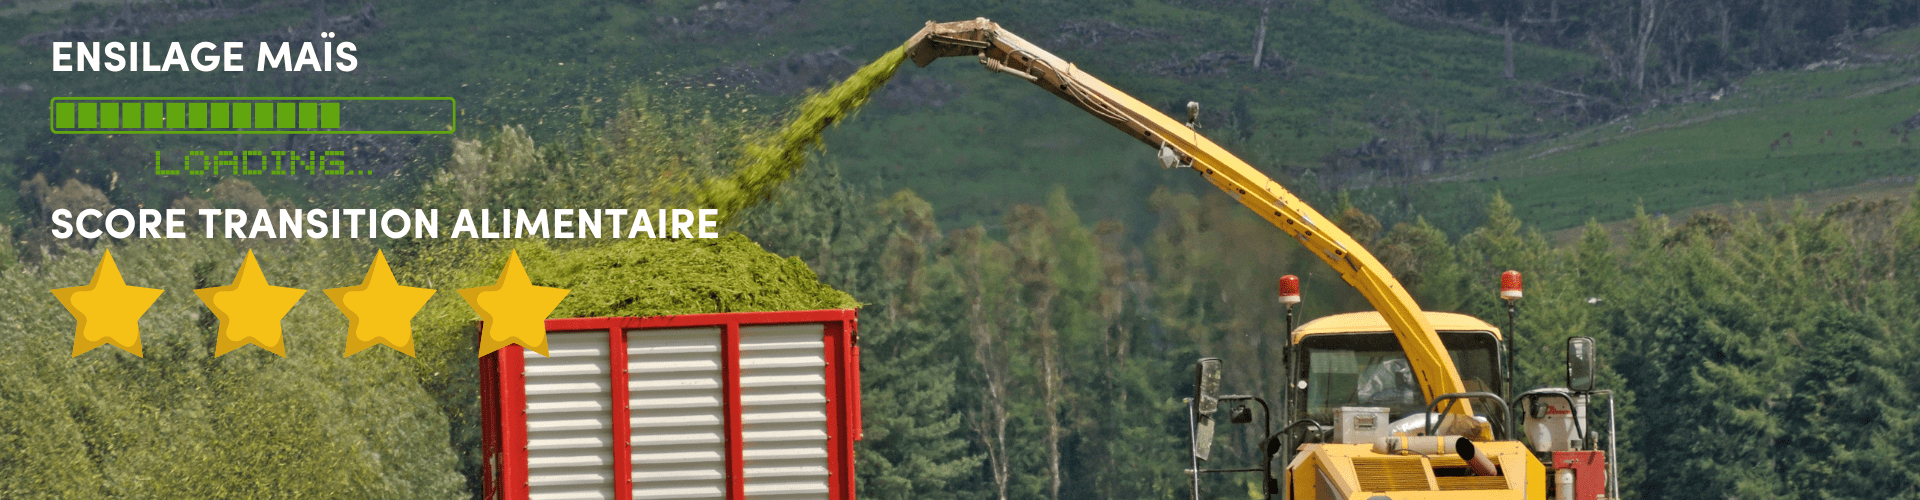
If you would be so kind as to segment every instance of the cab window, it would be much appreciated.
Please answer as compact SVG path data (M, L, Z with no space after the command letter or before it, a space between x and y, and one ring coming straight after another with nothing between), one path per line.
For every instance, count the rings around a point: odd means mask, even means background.
M1307 377L1307 418L1330 423L1334 409L1342 406L1387 407L1392 418L1424 411L1426 404L1409 362L1392 333L1383 333L1320 335L1303 339ZM1501 394L1500 380L1496 366L1498 343L1490 332L1439 332L1462 378L1466 391L1482 391Z

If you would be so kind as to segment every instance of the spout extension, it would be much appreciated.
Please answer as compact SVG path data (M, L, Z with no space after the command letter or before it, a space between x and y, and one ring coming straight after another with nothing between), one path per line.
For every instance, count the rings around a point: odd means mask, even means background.
M917 66L924 67L940 57L982 54L991 46L993 33L999 30L999 26L984 18L977 18L973 20L944 23L928 22L926 26L907 41L908 53Z

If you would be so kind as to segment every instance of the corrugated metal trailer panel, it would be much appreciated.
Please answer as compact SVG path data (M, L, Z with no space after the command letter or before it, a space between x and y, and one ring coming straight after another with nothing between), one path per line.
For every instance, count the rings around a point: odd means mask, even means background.
M798 500L853 499L853 444L860 436L858 353L854 310L706 314L639 318L579 318L547 321L551 357L528 355L520 346L510 346L481 359L483 439L487 499L667 499Z
M633 499L698 498L723 498L726 490L727 457L724 446L726 433L722 348L723 327L700 327L690 328L629 331L627 342L628 397Z
M606 330L552 336L549 341L549 357L531 356L524 359L527 481L530 500L609 500L613 498L614 469L610 383L611 364Z
M826 362L822 328L817 324L742 326L740 342L740 374L744 488L748 498L809 499L827 499L830 490L826 443L828 439L825 368Z

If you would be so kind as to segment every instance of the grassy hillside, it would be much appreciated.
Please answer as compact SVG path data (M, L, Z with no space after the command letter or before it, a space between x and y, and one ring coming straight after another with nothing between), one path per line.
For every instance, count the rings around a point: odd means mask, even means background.
M1300 3L1271 13L1262 71L1250 67L1259 8L1238 3L1145 1L1014 4L981 1L932 4L841 0L822 3L558 0L530 9L502 3L384 2L374 5L380 28L347 36L358 45L363 68L352 73L285 75L265 73L51 73L47 48L0 43L0 85L30 84L32 91L8 94L24 105L1 108L0 158L11 158L16 183L30 172L74 170L38 163L71 147L75 138L44 134L44 100L64 95L427 95L459 98L463 136L487 135L503 124L525 124L541 142L560 137L574 124L603 118L611 100L631 84L655 87L724 117L764 123L813 80L779 81L793 72L836 71L793 63L796 56L832 51L853 66L903 41L926 21L990 17L1147 101L1175 109L1190 99L1204 103L1207 130L1262 166L1309 169L1333 148L1352 147L1381 132L1380 125L1422 116L1503 135L1564 128L1564 124L1533 121L1527 109L1500 97L1500 43L1491 37L1409 29L1378 17L1357 0ZM834 160L855 178L877 180L881 189L910 188L926 193L948 222L998 221L1010 203L1038 203L1048 186L1065 185L1076 202L1098 216L1137 214L1151 186L1183 181L1154 172L1146 150L1034 88L955 59L928 71L907 69L916 83L897 82L882 103L828 140ZM173 10L215 15L217 21L143 25L139 40L182 41L244 39L278 30L307 28L314 14L308 3L226 2L225 7L180 3ZM105 173L147 176L131 155L86 167L117 202L160 203L207 189L214 181L196 178L110 186ZM317 185L304 179L254 179L269 196L306 204L334 200L361 204L391 198L410 183L343 186ZM0 32L17 38L121 15L121 5L78 2L65 9L19 9L0 19ZM1591 65L1583 55L1522 46L1517 57L1521 81L1540 81ZM130 151L284 146L285 138L167 137L134 141ZM355 14L361 2L326 2L329 18ZM445 153L443 141L428 139L417 145L427 157Z
M1461 171L1410 190L1413 208L1443 207L1452 200L1479 197L1500 190L1528 222L1548 231L1577 227L1590 219L1606 222L1630 218L1639 204L1650 213L1678 213L1699 207L1790 203L1799 196L1830 204L1857 194L1901 195L1909 191L1885 186L1911 186L1920 170L1920 157L1903 122L1920 114L1920 64L1905 62L1760 74L1736 81L1722 98L1655 107L1649 111L1486 158ZM1465 217L1442 217L1452 229L1473 223ZM1381 188L1365 199L1396 197ZM1920 30L1891 34L1894 44Z
M925 21L989 17L1149 103L1175 113L1189 100L1202 102L1204 132L1314 199L1331 200L1324 187L1367 184L1381 174L1364 167L1327 171L1328 155L1384 137L1407 141L1444 135L1457 153L1521 138L1558 137L1482 160L1452 160L1434 176L1356 192L1355 202L1393 221L1420 214L1454 231L1474 225L1478 207L1493 190L1505 191L1527 220L1549 230L1626 217L1637 202L1656 212L1838 189L1913 173L1913 162L1886 129L1911 114L1913 62L1759 75L1739 80L1722 100L1661 106L1627 120L1586 128L1522 102L1543 85L1566 89L1568 78L1598 64L1585 54L1518 44L1515 80L1501 79L1502 45L1495 36L1407 27L1380 16L1366 0L1295 2L1270 14L1263 66L1252 68L1253 39L1262 12L1253 3L1181 1L1026 3L975 1L929 4L853 0L747 2L555 0L533 9L505 3L385 2L373 5L380 27L346 37L359 45L363 68L353 73L286 75L266 73L54 73L45 48L0 43L0 81L11 104L0 110L0 184L12 186L36 173L81 177L121 204L159 204L208 191L217 178L153 178L145 172L147 152L297 146L283 137L122 137L109 144L43 133L46 98L68 95L428 95L460 98L462 137L490 136L503 124L525 125L541 145L564 138L580 125L604 119L625 88L643 85L689 111L682 116L769 124L805 87L822 85L904 40ZM1209 190L1189 174L1159 171L1148 151L1081 112L1022 82L955 58L927 69L907 68L865 113L829 134L825 159L880 192L911 188L930 201L945 224L999 223L1014 203L1037 203L1057 184L1092 218L1115 217L1138 229L1149 217L1144 199L1158 185ZM311 3L226 2L219 6L175 2L173 11L212 15L217 21L143 24L139 40L172 41L246 39L279 30L309 28ZM375 204L401 198L449 149L443 137L402 141L422 162L393 170L385 182L319 182L306 178L252 178L269 197L299 204ZM47 9L41 2L0 15L0 34L20 37L121 15L121 5L85 2ZM1860 46L1867 54L1898 55L1920 45L1920 31L1885 34ZM362 2L326 2L328 17L355 15ZM11 197L0 197L0 212L13 224L22 212ZM69 151L110 149L128 153L60 159ZM1768 149L1768 142L1795 131L1793 146Z
M1568 129L1572 125L1556 120L1535 121L1531 109L1502 96L1502 87L1520 84L1500 79L1502 44L1492 37L1412 29L1384 19L1355 1L1303 2L1271 15L1263 70L1253 70L1250 58L1260 10L1236 4L1190 5L1138 2L1104 17L1137 32L1106 34L1098 44L1076 30L1083 18L995 16L1002 25L1144 101L1180 117L1187 100L1203 103L1202 130L1274 176L1314 171L1333 150L1355 147L1378 136L1406 134L1421 118L1498 137ZM1080 111L1026 83L984 71L971 61L960 58L936 63L931 70L902 69L905 78L937 80L951 97L937 106L891 106L869 112L828 139L831 155L852 176L877 178L886 186L912 188L934 203L942 220L949 223L998 222L1011 203L1036 203L1052 185L1065 185L1074 201L1095 216L1117 216L1136 226L1145 213L1145 196L1161 184L1211 190L1187 172L1161 173L1147 149ZM1591 61L1579 54L1521 46L1516 56L1520 82L1538 82L1585 68ZM1223 51L1247 59L1209 66L1196 61ZM1314 192L1319 183L1302 180L1304 189ZM915 90L935 84L907 84Z

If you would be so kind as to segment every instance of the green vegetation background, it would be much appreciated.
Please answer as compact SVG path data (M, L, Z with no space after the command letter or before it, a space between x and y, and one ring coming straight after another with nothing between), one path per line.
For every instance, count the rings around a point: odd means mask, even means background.
M1660 107L1597 127L1536 116L1498 76L1498 38L1401 26L1359 1L1302 2L1270 25L1271 54L1292 70L1164 77L1152 68L1196 64L1195 53L1249 46L1255 9L1230 2L797 3L784 22L756 30L675 31L664 18L696 20L701 2L623 3L589 0L526 6L401 1L376 5L386 27L360 38L364 71L322 76L50 74L43 49L0 43L0 84L32 83L32 94L3 96L0 178L23 188L0 212L15 233L0 278L0 370L0 451L0 498L457 498L478 495L479 460L471 310L444 292L418 317L418 360L382 349L337 358L344 321L316 291L356 283L375 247L388 251L404 283L450 290L489 282L509 247L539 255L605 251L577 243L113 241L93 246L45 242L36 223L51 206L416 206L424 208L680 207L741 162L746 138L766 133L791 99L715 78L735 66L839 47L855 61L890 49L927 19L995 18L1129 92L1174 111L1188 99L1205 103L1207 132L1288 182L1373 248L1428 308L1498 318L1493 279L1504 268L1526 271L1530 286L1519 324L1524 387L1555 384L1565 337L1599 337L1609 370L1601 384L1623 392L1625 492L1636 498L1919 498L1913 385L1920 382L1914 337L1920 214L1896 200L1792 205L1792 196L1880 181L1903 197L1913 192L1911 149L1880 132L1906 116L1916 97L1913 62L1754 75L1723 99ZM888 98L828 134L827 147L799 177L729 227L861 302L867 433L859 457L861 496L872 498L1134 498L1184 495L1182 398L1194 357L1226 357L1231 391L1273 394L1281 322L1270 289L1279 274L1301 274L1308 290L1305 318L1365 308L1361 300L1283 237L1181 172L1159 171L1144 150L1046 94L957 60L904 71L894 85L922 91ZM226 147L226 138L172 139L51 136L40 132L47 95L204 95L209 87L240 95L454 95L468 109L459 141L418 143L415 161L382 180L155 178L143 170L150 151ZM247 247L257 248L273 284L312 291L288 318L289 360L249 349L212 359L212 317L185 291L226 283ZM145 360L108 349L68 359L71 322L46 289L81 284L109 244L131 284L169 290L143 321ZM1381 120L1459 134L1541 139L1417 182L1332 180L1323 162L1330 151L1419 130L1379 127ZM301 25L313 13L303 5L228 3L261 9L228 20L158 27L140 40L214 40ZM1597 64L1586 53L1519 45L1520 83L1542 83ZM0 33L23 35L114 14L117 5L80 2L67 9L0 16ZM1147 35L1096 44L1046 34L1091 19L1147 29ZM1249 459L1250 428L1231 429L1221 440L1227 459ZM1213 481L1209 497L1247 496L1251 482ZM1687 208L1739 202L1735 215L1680 215ZM1767 147L1783 131L1798 131L1792 148ZM246 148L291 145L247 138ZM332 2L334 16L361 5Z

